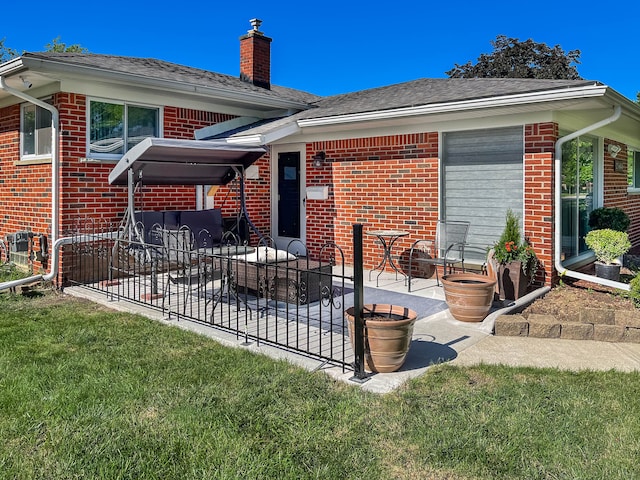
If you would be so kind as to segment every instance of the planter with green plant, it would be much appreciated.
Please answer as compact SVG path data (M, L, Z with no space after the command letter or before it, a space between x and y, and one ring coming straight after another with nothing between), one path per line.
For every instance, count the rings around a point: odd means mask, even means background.
M519 218L511 209L507 210L505 227L500 238L492 247L490 255L495 265L495 269L498 280L499 300L515 300L526 294L528 288L534 280L538 267L538 259L533 249L529 244L528 240L522 240Z
M590 231L585 237L585 242L588 248L594 252L596 258L595 267L596 276L619 282L621 265L618 258L625 254L632 247L627 233L610 229L599 229Z

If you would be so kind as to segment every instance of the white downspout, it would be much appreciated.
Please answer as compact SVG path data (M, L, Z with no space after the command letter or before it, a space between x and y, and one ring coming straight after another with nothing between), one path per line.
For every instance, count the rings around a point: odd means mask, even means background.
M51 192L52 202L51 235L50 240L53 245L58 238L59 222L59 112L55 107L49 104L24 93L7 85L4 78L0 74L0 88L17 97L50 111L52 115L52 139L51 143L52 153L52 169Z
M614 106L614 113L609 117L600 121L563 137L557 140L555 150L555 160L554 164L555 172L555 196L554 255L554 265L559 275L563 275L623 290L630 290L630 285L623 283L609 280L568 269L562 265L561 258L561 239L562 235L561 226L561 214L562 210L561 205L561 172L562 150L563 144L587 133L614 122L620 118L622 109L620 105Z

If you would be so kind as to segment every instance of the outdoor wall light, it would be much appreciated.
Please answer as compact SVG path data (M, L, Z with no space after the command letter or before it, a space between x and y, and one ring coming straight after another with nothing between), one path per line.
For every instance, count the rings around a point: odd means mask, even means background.
M318 151L312 158L314 167L321 167L324 162L326 158L326 155L324 151Z
M619 152L620 152L621 148L619 145L613 144L609 144L608 147L608 151L613 158L615 158Z
M28 89L32 87L32 82L29 81L29 80L22 76L19 76L20 80L22 81L24 86Z

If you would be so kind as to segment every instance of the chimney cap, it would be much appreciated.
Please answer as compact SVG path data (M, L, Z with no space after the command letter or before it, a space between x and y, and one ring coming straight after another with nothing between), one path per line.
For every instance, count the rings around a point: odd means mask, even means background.
M262 20L261 20L257 18L254 18L250 20L250 22L253 28L247 32L250 33L256 33L261 34L263 33L259 31L260 25L261 27Z

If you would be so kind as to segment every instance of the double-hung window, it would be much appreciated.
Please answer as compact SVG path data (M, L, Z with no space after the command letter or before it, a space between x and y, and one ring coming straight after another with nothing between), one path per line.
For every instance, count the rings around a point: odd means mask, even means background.
M21 158L25 160L42 158L51 156L52 150L52 114L48 110L33 104L24 104L21 108Z
M128 150L146 137L160 137L160 109L156 107L143 106L126 103L118 103L92 99L89 103L88 124L89 128L88 143L88 157L102 159L118 159Z
M640 193L640 150L628 149L628 186L629 190Z

